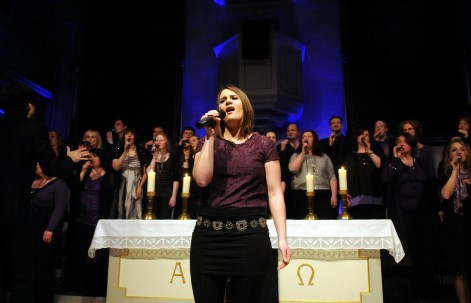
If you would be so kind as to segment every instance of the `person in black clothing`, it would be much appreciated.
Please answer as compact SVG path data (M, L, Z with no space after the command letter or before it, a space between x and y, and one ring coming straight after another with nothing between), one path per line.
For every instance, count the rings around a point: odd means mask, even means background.
M124 134L128 126L126 120L122 118L115 119L114 128L106 133L106 141L104 145L105 150L109 151L112 157L119 157L122 153L124 146Z
M6 231L0 245L0 291L10 292L10 303L20 302L25 303L33 302L34 263L33 258L33 230L31 220L32 213L31 206L31 185L34 179L36 163L39 163L44 173L48 176L66 175L73 170L73 162L87 159L89 152L82 149L72 151L67 147L67 157L56 157L49 140L47 128L43 121L34 118L37 104L37 96L33 90L21 85L11 85L0 90L0 107L5 111L5 118L0 119L0 137L8 144L0 149L0 158L4 159L0 173L0 226L2 230ZM5 289L8 281L11 289Z
M412 134L404 133L397 136L397 142L392 159L387 160L381 174L381 180L387 184L387 217L392 220L405 252L405 257L397 266L403 269L403 274L410 279L410 299L434 298L435 276L435 257L434 252L437 245L436 232L440 223L439 206L439 200L436 194L438 184L435 175L431 173L425 158L415 157L418 142Z
M471 117L467 115L461 115L458 119L458 125L457 136L461 137L465 143L469 146L471 146Z
M292 195L292 190L291 185L293 174L289 171L288 166L290 160L292 155L296 153L300 154L302 150L302 146L300 137L301 133L299 126L295 123L288 124L286 133L287 135L286 139L282 140L277 146L277 151L280 157L280 162L282 178L282 181L284 181L284 195L286 206L286 213L287 219L294 219L296 218L294 201Z
M443 201L442 206L443 210L442 227L442 239L441 248L443 260L442 261L443 267L455 275L455 291L458 302L463 303L470 302L471 298L469 287L469 274L471 271L471 214L470 210L471 204L471 198L470 194L471 190L471 150L469 146L463 138L457 136L452 138L445 148L445 153L437 171L439 184Z
M174 154L177 160L182 154L183 156L183 150L186 145L187 145L190 138L195 135L195 129L191 126L185 126L182 133L180 137L175 143L171 145L170 150L171 153Z
M347 195L348 211L352 216L353 219L385 219L385 207L383 185L381 181L381 167L383 159L382 149L375 141L371 142L370 131L364 128L358 131L356 135L357 141L357 149L351 153L347 154L345 160L345 164L347 168L347 180L348 186Z
M71 222L72 227L70 237L72 250L68 266L67 279L67 285L69 289L82 292L87 296L95 296L106 297L108 265L108 249L100 250L100 253L93 259L88 258L88 249L91 244L97 223L101 219L109 219L110 207L112 199L112 186L110 178L111 174L107 155L102 149L90 149L91 159L84 163L80 172L76 177L79 184L77 204L76 207L77 211Z
M34 236L35 274L35 298L36 302L47 303L54 303L55 275L55 267L58 257L60 248L64 215L69 199L69 190L65 181L61 179L44 175L39 164L36 165L36 178L31 186L32 222Z
M171 147L169 137L165 134L158 134L156 140L156 146L158 146L154 152L150 161L146 166L146 171L139 185L140 188L145 189L144 185L147 181L148 174L151 170L156 173L155 182L155 192L156 194L153 200L153 211L155 214L157 219L173 219L174 208L176 203L179 185L179 174L180 170L176 167L178 162L175 155L169 151Z
M194 152L197 146L198 142L200 138L196 136L192 136L187 142L183 142L184 146L183 152L180 156L177 163L177 168L179 171L179 189L177 199L177 203L174 212L173 218L177 220L182 213L183 209L183 198L181 197L183 184L183 178L187 176L191 177L190 184L190 196L187 200L187 213L191 219L196 219L197 202L198 202L200 194L200 188L196 183L193 177L192 173L194 162Z
M104 150L106 150L110 156L110 162L114 159L118 159L123 153L124 149L124 134L128 127L126 120L122 118L119 118L115 120L113 129L106 133L106 140L104 143ZM111 180L113 188L113 199L112 204L110 210L110 218L118 218L118 203L120 180L120 171L111 170Z
M345 159L346 155L351 153L354 149L354 145L355 141L349 136L347 136L342 133L343 127L343 119L339 116L332 116L329 121L331 132L330 136L320 140L321 149L322 153L324 153L328 155L332 162L337 179L339 181L338 169L345 165ZM340 209L343 202L346 202L341 200L340 194L338 194L339 208Z
M374 133L373 138L375 143L376 142L382 149L383 154L386 160L392 157L393 157L393 149L395 145L395 138L392 137L389 133L389 131L387 123L383 120L380 119L375 121L374 128Z
M323 152L327 154L330 158L334 166L335 171L338 179L338 170L344 163L345 156L354 150L354 141L351 137L347 136L342 133L343 126L343 122L341 116L332 116L329 121L331 130L331 134L327 137L320 140L321 147Z

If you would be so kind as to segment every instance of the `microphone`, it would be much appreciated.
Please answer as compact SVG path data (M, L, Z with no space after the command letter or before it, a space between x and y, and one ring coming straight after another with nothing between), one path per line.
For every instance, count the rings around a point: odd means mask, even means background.
M461 156L459 156L457 160L458 163L462 162L461 161Z
M308 153L309 151L308 146L304 146L305 153ZM306 140L305 139L304 143L308 144L308 141Z
M151 152L153 152L160 147L159 146L158 144L153 144L151 150Z
M365 138L363 136L361 139L362 143L366 146L367 145L366 142Z
M199 129L204 128L202 127L210 126L214 125L215 120L213 116L207 116L196 123L196 127ZM219 110L219 118L222 119L225 117L226 113L224 110Z

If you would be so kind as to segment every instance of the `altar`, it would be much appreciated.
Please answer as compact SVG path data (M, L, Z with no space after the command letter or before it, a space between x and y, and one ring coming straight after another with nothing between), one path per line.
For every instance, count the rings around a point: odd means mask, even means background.
M287 220L287 230L288 242L292 252L292 258L289 265L278 272L278 302L358 302L373 303L383 302L380 250L387 250L397 263L404 257L404 251L393 224L390 220ZM195 220L99 220L89 251L89 256L93 258L97 249L110 248L110 253L107 296L107 302L119 303L123 302L182 303L193 302L189 266L189 252L192 231L195 225ZM277 249L277 237L273 221L268 220L272 248Z

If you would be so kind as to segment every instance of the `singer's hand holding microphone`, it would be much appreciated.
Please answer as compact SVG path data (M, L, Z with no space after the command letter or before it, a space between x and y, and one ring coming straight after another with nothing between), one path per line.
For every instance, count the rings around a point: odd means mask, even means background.
M402 146L397 146L395 147L394 148L394 152L396 157L399 157L400 152L404 149L403 148Z
M305 139L303 147L306 154L309 154L308 141L306 140Z
M204 127L209 126L213 127L214 126L216 122L216 118L222 119L225 117L226 113L224 110L218 110L220 111L212 110L202 117L200 121L196 123L196 127L199 129L203 128Z
M159 149L159 144L154 143L152 146L151 151L152 153Z
M125 141L125 150L128 151L129 151L131 146L131 142L129 141Z

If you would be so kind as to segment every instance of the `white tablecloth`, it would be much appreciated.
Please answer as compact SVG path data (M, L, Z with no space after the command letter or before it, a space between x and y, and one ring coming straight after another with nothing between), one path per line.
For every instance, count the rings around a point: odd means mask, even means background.
M404 256L404 250L391 220L287 220L287 230L288 242L291 249L320 249L324 250L347 249L387 249L398 263ZM88 255L94 258L95 250L103 248L115 248L120 249L129 248L152 249L171 249L190 248L192 231L195 225L196 220L100 220L97 225ZM273 221L268 219L272 247L277 249L277 236Z

